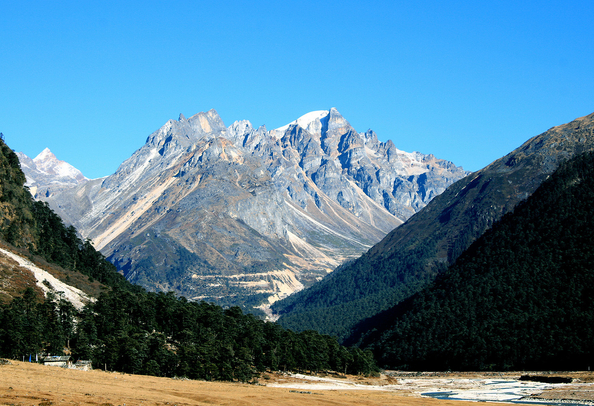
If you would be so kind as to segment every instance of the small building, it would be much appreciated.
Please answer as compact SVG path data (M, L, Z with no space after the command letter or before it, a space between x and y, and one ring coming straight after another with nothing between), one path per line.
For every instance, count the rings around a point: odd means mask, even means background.
M44 365L53 366L57 366L61 367L66 368L70 367L71 362L70 361L70 356L47 356L43 359L43 363Z

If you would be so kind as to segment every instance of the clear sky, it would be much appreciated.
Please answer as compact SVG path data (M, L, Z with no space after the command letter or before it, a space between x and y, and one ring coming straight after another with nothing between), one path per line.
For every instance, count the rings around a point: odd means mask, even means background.
M227 125L236 120L249 119L254 126L279 127L310 111L336 107L358 132L372 128L383 142L391 139L400 150L430 153L475 171L513 150L529 138L554 126L594 112L594 1L509 1L505 0L441 1L151 1L54 1L0 0L0 130L9 146L33 158L46 147L91 178L109 175L168 120L215 108Z

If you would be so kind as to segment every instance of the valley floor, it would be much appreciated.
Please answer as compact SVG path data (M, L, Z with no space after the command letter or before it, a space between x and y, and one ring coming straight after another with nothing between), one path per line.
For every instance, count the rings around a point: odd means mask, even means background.
M471 376L464 374L460 375L382 376L378 378L349 377L344 379L338 376L316 377L300 375L263 374L258 384L249 384L195 381L124 374L97 370L91 371L70 370L10 360L10 364L0 366L0 405L139 405L305 405L309 406L326 405L390 405L411 406L430 405L443 406L468 405L468 402L448 399L443 400L421 397L421 393L436 387L451 391L459 384L467 385L477 380L502 378L482 375ZM567 385L550 390L541 391L543 398L577 399L594 401L594 374L579 374L578 378L582 383ZM515 379L510 375L504 379Z
M532 403L554 405L568 405L581 404L594 405L594 373L590 372L445 372L417 372L387 371L378 378L347 377L336 375L318 376L270 374L263 374L267 386L299 389L311 391L330 390L371 390L395 392L399 395L432 397L443 400L459 400L481 402ZM572 383L546 383L546 378L562 378L572 380ZM521 380L520 377L531 376L532 380Z

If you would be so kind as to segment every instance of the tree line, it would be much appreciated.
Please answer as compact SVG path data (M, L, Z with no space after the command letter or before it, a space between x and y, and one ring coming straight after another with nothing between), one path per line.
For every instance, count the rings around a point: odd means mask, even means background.
M131 292L116 287L100 295L96 302L89 304L80 312L58 294L50 295L40 302L31 288L7 305L0 306L0 356L19 359L24 355L42 353L62 354L66 350L76 359L91 360L96 368L139 374L174 377L182 376L194 379L248 381L261 372L270 370L318 372L332 370L344 373L369 374L377 370L371 352L339 345L335 338L312 331L294 332L244 313L237 307L226 308L204 302L190 302L171 293Z

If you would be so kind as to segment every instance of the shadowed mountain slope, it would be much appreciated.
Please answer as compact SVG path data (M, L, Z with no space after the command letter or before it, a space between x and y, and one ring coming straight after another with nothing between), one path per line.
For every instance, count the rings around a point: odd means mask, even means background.
M594 153L590 152L579 156L564 164L527 199L505 216L466 250L448 270L442 274L427 288L396 306L360 323L347 342L358 343L363 347L372 349L382 365L390 368L419 370L534 369L562 370L587 369L594 361L593 347L594 337L594 219Z

